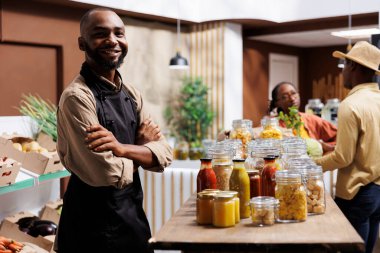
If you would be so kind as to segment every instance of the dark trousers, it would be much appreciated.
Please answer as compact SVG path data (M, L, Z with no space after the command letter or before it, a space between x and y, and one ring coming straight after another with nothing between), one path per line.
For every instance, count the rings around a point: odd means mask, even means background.
M366 253L371 253L378 237L379 226L380 216L380 186L373 183L368 184L368 185L361 187L359 191L356 195L352 200L347 200L336 197L335 200L336 203L358 233L363 239L365 243L366 249Z

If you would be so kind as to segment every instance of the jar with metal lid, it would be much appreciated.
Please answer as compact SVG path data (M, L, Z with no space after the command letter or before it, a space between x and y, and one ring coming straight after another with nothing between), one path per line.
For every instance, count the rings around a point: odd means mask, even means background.
M238 192L236 191L221 191L221 193L225 194L229 194L233 196L233 199L235 203L235 222L236 224L240 222L240 200L238 196Z
M283 148L282 159L283 165L285 169L288 167L288 160L295 159L310 159L310 158L307 153L306 146L299 146L293 145L295 146L284 146Z
M337 125L338 117L339 100L338 98L334 98L332 99L328 99L326 105L323 107L322 112L322 118L330 122L335 125Z
M270 196L274 197L275 195L276 180L275 177L277 169L276 163L275 161L276 157L274 156L268 156L264 158L265 164L263 169L261 173L262 187L262 195L265 196Z
M278 222L296 222L305 221L307 217L307 212L306 191L305 187L302 181L300 172L292 171L284 170L286 171L276 171L276 183L275 196L279 201L279 207Z
M238 197L240 201L240 217L243 218L248 218L250 215L250 209L249 205L250 197L250 182L249 177L244 165L244 159L234 159L233 162L233 170L230 179L230 190L238 192Z
M228 139L221 141L216 144L218 146L223 146L224 144L224 147L232 152L232 159L244 159L245 155L244 154L242 141L239 139Z
M241 158L247 159L248 148L248 144L253 138L252 122L251 120L243 119L239 119L237 120L233 120L232 125L233 129L231 130L230 135L229 134L230 139L240 139L242 143L242 147L243 155Z
M217 193L209 192L200 192L197 194L196 209L196 217L197 223L201 225L205 225L212 224L213 222L213 213L214 198L216 194Z
M301 172L305 174L304 177L305 183L307 190L307 209L309 214L321 214L325 213L326 208L325 195L325 189L323 177L323 171L321 167L316 165L309 165Z
M214 199L213 208L213 225L217 227L230 227L235 225L235 202L234 197L232 194L220 193L215 195Z
M229 149L223 145L216 145L209 149L209 153L212 157L212 167L215 173L217 182L217 189L222 190L229 190L229 182L233 167L232 164L232 153L231 149Z
M250 198L256 197L258 196L262 196L262 195L261 176L259 171L257 170L247 170L248 178L249 176L250 188Z
M280 144L279 140L271 139L258 139L249 143L249 156L246 161L245 165L247 169L252 170L257 170L261 173L262 170L264 166L264 157L271 155L277 157L277 161L279 166L282 167L282 163L278 160L280 155Z
M201 167L198 173L197 178L197 194L205 189L217 189L216 180L216 176L214 171L212 168L212 159L207 158L204 158L200 159L201 163Z
M305 112L311 114L313 114L317 116L321 117L322 110L324 105L319 98L315 98L313 99L309 99L307 105L305 107Z
M256 197L252 198L250 202L251 212L251 217L253 225L258 226L262 226L273 225L275 222L277 218L278 208L278 200L273 197L261 196L260 197Z
M260 138L265 138L282 139L282 132L279 127L279 123L277 118L271 117L266 117L267 118L263 118L261 121L262 130L260 134Z

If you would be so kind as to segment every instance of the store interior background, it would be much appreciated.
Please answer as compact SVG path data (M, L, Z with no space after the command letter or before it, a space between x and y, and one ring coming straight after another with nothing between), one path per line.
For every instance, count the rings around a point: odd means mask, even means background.
M298 60L297 75L290 77L298 84L302 100L302 109L309 98L318 97L324 102L329 98L336 97L343 99L345 92L342 87L341 70L337 68L337 60L331 57L332 50L346 50L348 39L333 37L328 31L346 29L348 25L348 15L352 15L352 27L378 27L379 19L380 1L317 1L262 1L190 1L112 1L106 2L93 0L79 1L57 0L53 1L33 0L1 0L0 31L0 83L3 96L0 103L0 116L20 115L16 108L23 93L37 94L56 103L62 91L78 73L84 58L77 45L80 18L87 9L97 6L107 6L113 8L125 19L129 52L121 71L124 81L129 82L142 91L148 108L157 122L165 129L163 111L169 100L178 89L183 75L200 76L210 88L210 101L217 114L210 137L214 138L219 129L230 128L232 119L245 118L253 120L253 125L258 126L267 109L269 87L274 81L276 73L270 73L270 54L278 54L294 57ZM179 12L181 20L181 52L190 62L190 69L186 71L175 71L167 69L169 60L175 53L177 47L176 24Z

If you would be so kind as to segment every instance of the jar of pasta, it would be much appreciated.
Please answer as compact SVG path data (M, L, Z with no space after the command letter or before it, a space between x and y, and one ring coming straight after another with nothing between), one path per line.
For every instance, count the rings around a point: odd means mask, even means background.
M276 171L276 182L275 197L279 200L278 221L281 222L296 222L305 221L307 217L307 212L306 191L301 177L301 173L296 171L290 171L287 170L283 171Z
M233 170L230 179L230 190L239 192L238 193L238 197L240 201L240 217L243 218L248 218L250 215L250 209L249 205L250 197L250 183L249 179L248 174L244 166L244 159L234 159L233 162Z
M241 119L237 120L233 120L232 125L233 129L231 130L230 135L229 134L230 139L240 139L242 143L243 159L247 159L248 147L248 143L253 139L252 122L251 120L244 119Z
M200 192L197 194L196 209L196 217L197 223L201 225L205 225L212 224L213 222L213 212L214 198L216 194L217 193L211 192Z
M261 130L260 136L261 138L265 138L282 139L282 132L279 127L279 123L277 118L271 117L266 117L261 120L262 132Z
M326 206L325 197L325 190L323 178L323 171L321 167L316 165L310 165L303 171L305 180L305 184L307 189L307 209L309 214L321 214L325 213Z
M277 218L277 209L278 201L273 197L263 196L259 196L261 197L256 197L252 198L250 202L251 212L251 217L253 225L258 226L262 226L273 225L275 222Z
M212 169L214 170L216 177L216 183L217 189L222 190L229 190L229 183L231 174L233 169L232 162L232 151L223 145L215 145L215 146L209 149L209 152L212 157Z
M213 209L213 225L217 227L230 227L235 225L235 202L234 197L232 194L228 194L224 193L220 193L216 194L214 198Z

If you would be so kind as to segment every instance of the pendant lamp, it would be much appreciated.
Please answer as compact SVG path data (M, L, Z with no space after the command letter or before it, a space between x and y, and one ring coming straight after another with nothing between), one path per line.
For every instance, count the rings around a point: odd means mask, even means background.
M176 55L172 58L170 59L169 68L172 69L178 69L176 70L183 69L188 69L189 67L187 59L180 55L180 19L178 18L177 21L177 48ZM179 17L179 1L177 1L178 9L178 17Z
M338 60L338 68L342 68L343 69L345 65L345 60L341 58L341 59ZM348 29L351 30L352 22L352 18L351 13L348 17ZM346 50L346 52L350 51L352 47L351 42L351 38L348 39L348 44Z

